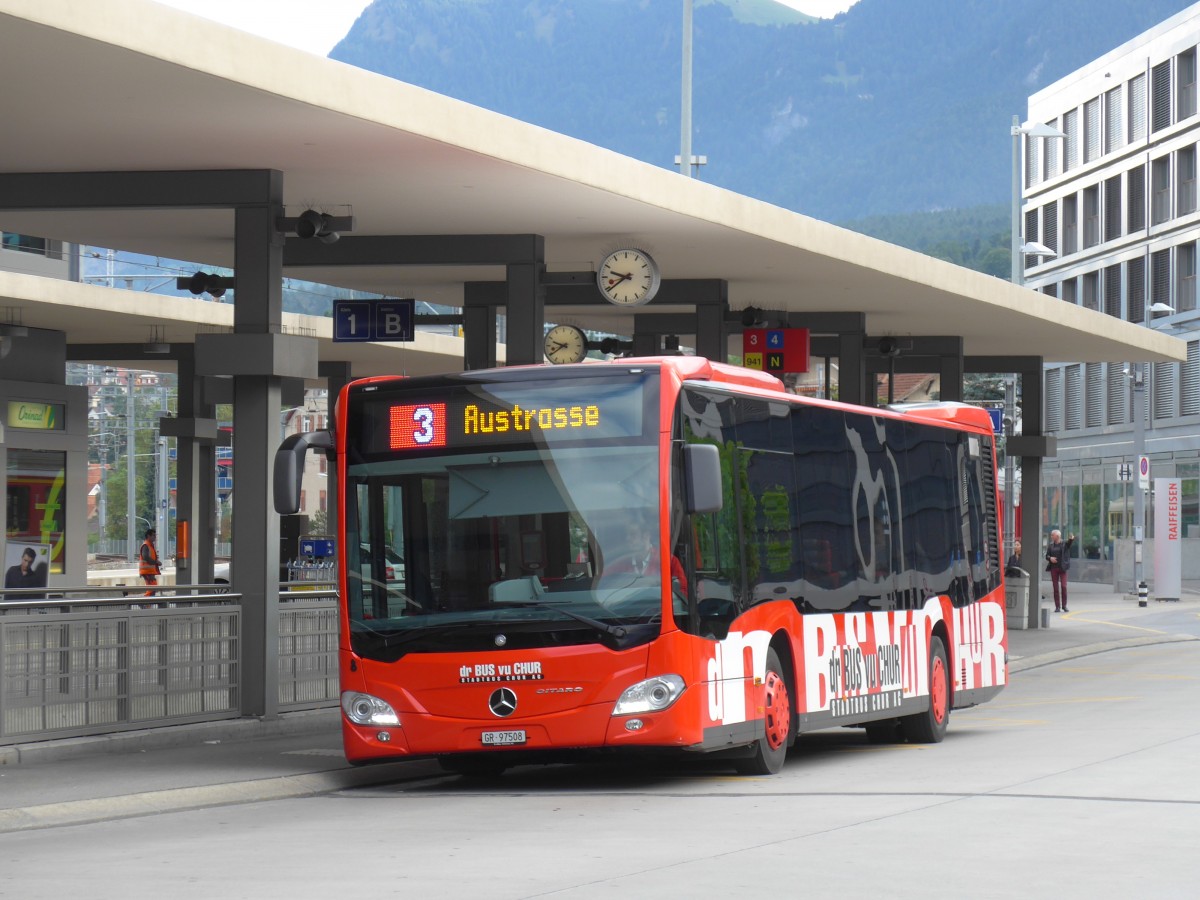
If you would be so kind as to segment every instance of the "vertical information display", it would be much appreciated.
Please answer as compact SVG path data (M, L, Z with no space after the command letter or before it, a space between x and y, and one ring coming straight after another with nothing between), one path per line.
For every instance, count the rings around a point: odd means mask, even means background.
M748 329L743 334L743 365L747 368L768 372L773 374L806 373L809 369L809 330L801 328L782 328L778 329Z

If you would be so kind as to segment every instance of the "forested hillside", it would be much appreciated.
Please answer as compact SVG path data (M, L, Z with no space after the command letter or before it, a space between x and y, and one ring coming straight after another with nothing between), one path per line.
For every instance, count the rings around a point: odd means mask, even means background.
M826 220L844 223L887 214L975 207L1008 202L1011 116L1024 113L1028 95L1190 5L1182 0L863 0L835 20L810 20L768 0L697 0L694 19L694 153L709 157L699 178ZM665 167L671 167L680 141L681 0L375 0L330 56L568 134Z

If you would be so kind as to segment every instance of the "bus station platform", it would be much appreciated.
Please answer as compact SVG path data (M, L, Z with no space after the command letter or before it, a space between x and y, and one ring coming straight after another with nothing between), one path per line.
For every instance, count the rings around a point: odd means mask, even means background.
M249 719L162 728L0 747L0 833L112 820L175 811L322 794L351 787L425 779L442 774L435 760L408 761L358 768L348 765L342 756L338 709L289 713L270 720ZM1149 608L1140 608L1136 596L1115 592L1107 585L1070 584L1070 613L1054 614L1051 607L1049 628L1009 631L1010 677L1016 681L1025 670L1123 648L1200 639L1200 582L1185 582L1179 602L1150 601ZM1162 611L1180 612L1164 626Z

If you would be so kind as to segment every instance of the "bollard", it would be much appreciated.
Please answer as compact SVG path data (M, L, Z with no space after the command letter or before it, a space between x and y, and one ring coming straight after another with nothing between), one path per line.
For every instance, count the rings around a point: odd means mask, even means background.
M1045 607L1040 607L1041 619L1041 628L1050 628L1050 610Z
M1138 584L1138 606L1144 608L1148 606L1148 587L1145 581L1143 581Z

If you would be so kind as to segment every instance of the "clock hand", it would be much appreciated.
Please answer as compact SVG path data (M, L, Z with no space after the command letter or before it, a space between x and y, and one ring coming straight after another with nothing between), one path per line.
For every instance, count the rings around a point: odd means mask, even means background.
M621 276L615 279L610 278L609 283L610 286L614 286L626 280L629 280L633 277L631 273L620 273L614 272L611 274Z

